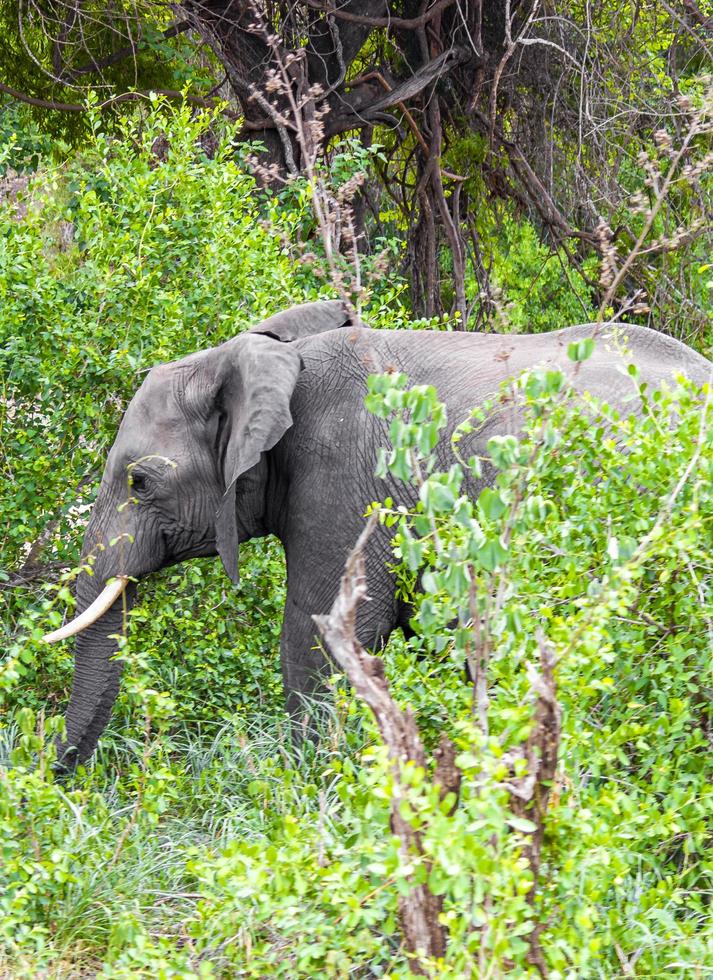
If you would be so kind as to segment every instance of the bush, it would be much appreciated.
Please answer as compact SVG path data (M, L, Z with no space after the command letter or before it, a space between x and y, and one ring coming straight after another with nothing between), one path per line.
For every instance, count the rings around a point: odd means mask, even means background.
M433 389L407 389L404 376L373 379L371 409L392 420L392 449L382 457L382 466L419 482L420 505L413 514L392 505L381 518L398 525L397 550L407 591L418 573L424 588L415 617L420 638L409 644L423 655L416 663L401 656L392 674L396 694L419 710L422 732L434 739L448 731L459 746L468 789L460 807L496 805L518 772L519 746L533 727L531 701L543 682L533 672L545 648L554 660L563 721L559 771L549 791L539 883L516 863L510 870L510 897L533 889L531 900L518 909L504 889L494 896L492 867L507 876L507 862L492 853L513 821L501 816L501 828L481 818L459 834L458 812L448 827L438 814L424 825L438 835L443 864L437 887L450 897L458 929L448 955L456 976L477 968L479 954L506 972L514 962L526 973L536 951L513 938L535 933L552 976L612 976L634 961L643 975L687 976L710 961L713 940L706 911L710 877L709 823L712 801L709 775L711 572L711 478L713 474L710 392L702 395L687 383L650 394L631 366L631 399L641 414L624 417L615 408L577 394L560 371L527 372L507 395L527 406L523 436L496 436L488 442L488 459L465 458L468 437L500 403L481 406L453 435L457 462L446 472L437 471L431 453L446 417ZM496 467L496 481L473 502L462 491L465 472L477 478L486 464ZM472 866L468 904L455 890L471 853L480 846L492 859ZM476 680L473 691L452 684L467 662ZM590 351L573 344L572 358L583 359ZM478 942L468 944L468 919Z
M246 326L291 304L330 294L318 265L296 265L286 232L309 224L306 196L276 205L262 196L234 150L232 128L211 115L156 107L124 121L121 138L109 137L92 116L93 137L80 154L58 164L45 159L32 131L8 146L3 164L25 170L30 146L34 173L21 196L0 205L0 360L3 382L0 404L4 478L13 491L2 499L2 626L6 643L0 670L1 735L0 804L3 822L3 938L16 972L24 961L31 972L52 957L81 962L117 955L148 921L166 926L175 918L175 903L162 901L152 917L153 891L191 891L184 852L196 842L217 843L239 817L252 826L254 799L245 789L271 752L284 756L280 719L283 706L277 649L284 585L284 559L278 541L264 540L242 548L242 590L235 593L213 562L194 562L153 577L132 614L134 629L122 653L128 664L117 711L94 763L68 788L52 783L50 742L71 681L71 646L46 647L40 638L67 603L88 509L123 410L150 365L225 341ZM372 320L405 320L397 304L404 287L392 276L375 295ZM282 808L275 763L266 760L264 770ZM311 814L314 794L306 776L305 805Z
M393 642L387 659L394 696L417 709L420 729L432 746L445 732L454 740L463 777L458 804L442 799L427 770L406 769L407 796L399 812L421 835L425 856L404 858L388 822L395 781L384 752L373 739L355 764L338 753L297 774L278 765L269 779L263 758L246 793L275 817L257 838L243 830L219 850L201 850L188 861L201 900L186 925L195 968L208 962L225 975L306 977L342 976L355 971L400 978L416 975L398 937L398 897L420 880L442 897L450 940L444 961L430 966L432 975L454 978L469 974L535 976L532 936L551 976L611 977L632 961L643 975L689 976L709 963L712 940L705 900L710 887L708 754L709 750L710 497L713 462L709 402L687 384L650 397L632 372L632 396L641 403L641 416L624 418L605 404L577 397L559 372L530 372L511 393L525 401L527 418L521 438L495 438L488 446L488 462L498 469L497 482L474 502L460 493L463 474L480 463L463 461L440 473L430 454L446 415L433 389L408 389L404 377L385 376L372 382L371 409L393 418L392 437L397 450L385 454L383 466L407 466L420 484L420 506L410 514L394 504L381 510L382 520L398 524L396 546L406 587L418 570L426 587L415 615L421 634L406 647ZM518 815L511 788L528 780L521 748L532 730L533 667L544 644L553 654L562 719L560 761L544 818L541 863L536 881L528 855L536 814ZM487 680L473 692L460 679L468 657ZM456 434L457 447L493 407L480 409ZM144 931L139 945L123 950L121 964L147 948ZM277 814L276 797L292 803ZM481 633L469 624L475 612Z

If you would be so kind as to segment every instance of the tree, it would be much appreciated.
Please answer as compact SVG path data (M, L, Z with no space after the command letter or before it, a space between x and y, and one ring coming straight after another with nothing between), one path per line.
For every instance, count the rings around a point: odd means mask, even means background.
M675 133L682 114L677 100L710 65L713 10L710 0L621 4L608 0L430 0L187 0L174 7L175 19L155 0L115 5L77 4L75 0L4 0L0 17L8 44L1 67L16 84L0 86L8 94L60 112L80 111L82 91L91 84L109 104L137 99L139 90L155 87L176 95L187 77L204 81L207 91L186 96L202 105L221 93L242 117L242 137L264 144L263 168L276 183L299 173L344 133L383 145L385 158L371 198L378 225L381 201L389 195L403 237L414 312L428 316L448 310L464 323L486 321L494 303L488 265L490 224L481 220L499 202L528 219L577 276L587 251L602 250L599 215L612 220L627 195L637 188L631 178L638 151L668 122ZM617 232L629 244L637 236L624 225ZM634 274L632 290L642 286Z

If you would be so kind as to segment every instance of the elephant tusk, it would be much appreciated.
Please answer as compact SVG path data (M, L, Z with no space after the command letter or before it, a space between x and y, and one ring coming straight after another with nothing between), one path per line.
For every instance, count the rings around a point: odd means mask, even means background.
M84 612L60 628L43 636L42 640L47 643L55 643L68 638L86 629L100 618L113 604L116 600L125 590L129 580L127 576L119 576L108 583L99 595Z

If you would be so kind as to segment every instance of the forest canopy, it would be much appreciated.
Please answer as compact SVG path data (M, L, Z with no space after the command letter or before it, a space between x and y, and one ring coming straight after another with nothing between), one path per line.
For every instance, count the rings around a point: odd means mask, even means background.
M101 4L0 3L4 44L0 52L0 462L4 487L0 541L0 972L9 976L192 977L705 977L713 968L711 915L711 544L713 457L710 394L680 377L653 393L632 364L622 369L635 415L576 393L568 382L594 351L587 342L570 346L567 370L526 373L464 421L447 467L434 449L446 422L439 393L394 372L371 378L366 405L391 433L373 467L418 490L417 508L391 498L372 501L372 519L394 531L393 565L402 594L415 598L412 636L396 632L383 652L381 700L410 747L395 769L383 723L346 667L334 668L329 711L316 714L317 740L292 744L277 654L286 584L283 549L273 536L241 545L239 590L212 558L182 562L147 579L118 639L125 670L116 710L92 760L68 777L53 769L72 679L72 643L47 646L42 637L73 613L84 529L121 416L151 367L220 344L295 303L338 297L374 328L539 334L577 322L643 324L681 340L710 358L713 350L711 3L707 2L357 2ZM474 500L461 492L469 461L459 441L514 399L525 405L522 432L489 441L486 460L497 478ZM418 898L431 913L426 955L418 954L405 911ZM625 360L627 335L613 334Z
M260 141L259 168L263 179L280 186L291 176L307 174L347 136L373 155L370 176L355 201L355 233L365 251L382 235L399 239L413 313L459 315L461 323L482 326L501 315L500 284L493 268L492 238L507 235L508 221L526 219L579 295L597 279L586 260L611 248L628 253L638 239L641 219L657 194L647 169L653 153L663 166L672 147L685 142L710 71L713 10L708 2L644 3L442 0L424 8L413 2L325 3L308 0L292 3L188 3L171 8L152 2L95 6L61 2L1 5L0 16L5 42L0 57L4 91L32 109L45 128L76 142L87 132L87 93L113 117L127 112L153 88L204 106L224 99L228 115L239 118L238 140ZM691 270L666 243L682 234L699 258L710 252L709 197L694 174L681 192L669 195L644 259L629 268L625 292L651 311L652 324L673 326L674 310L686 305L689 330L701 329L706 317ZM706 142L700 133L688 138L689 149ZM630 199L644 197L632 212Z

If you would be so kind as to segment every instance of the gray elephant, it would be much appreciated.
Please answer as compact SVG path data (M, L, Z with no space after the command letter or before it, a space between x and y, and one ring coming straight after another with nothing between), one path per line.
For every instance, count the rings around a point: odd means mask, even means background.
M413 503L414 490L374 477L377 448L388 443L385 423L369 414L363 405L368 375L394 369L405 372L412 383L435 385L454 426L508 378L539 364L566 366L577 386L616 404L631 392L631 381L615 369L620 358L601 334L592 357L573 370L566 353L570 342L593 335L593 326L578 326L548 334L511 336L417 331L374 331L352 320L338 300L295 306L225 344L152 369L129 405L109 456L85 537L83 556L93 556L93 575L81 573L77 581L78 618L46 638L52 642L77 632L76 665L61 754L67 768L90 757L108 720L118 691L121 669L111 635L121 632L124 604L133 600L137 581L162 568L194 557L219 555L231 580L238 582L238 544L251 538L274 533L284 545L287 565L287 594L281 640L281 659L288 711L296 713L305 695L318 693L326 666L316 642L312 615L329 611L346 559L363 526L363 513L370 502L391 496L406 504ZM357 632L364 646L379 646L398 625L406 626L410 612L397 597L389 567L389 530L380 527L368 544L367 573L370 601L362 607ZM625 325L628 347L644 379L654 386L680 370L699 383L710 379L711 364L678 341L644 328ZM482 450L489 437L518 422L511 412L497 415L477 436L474 451Z

